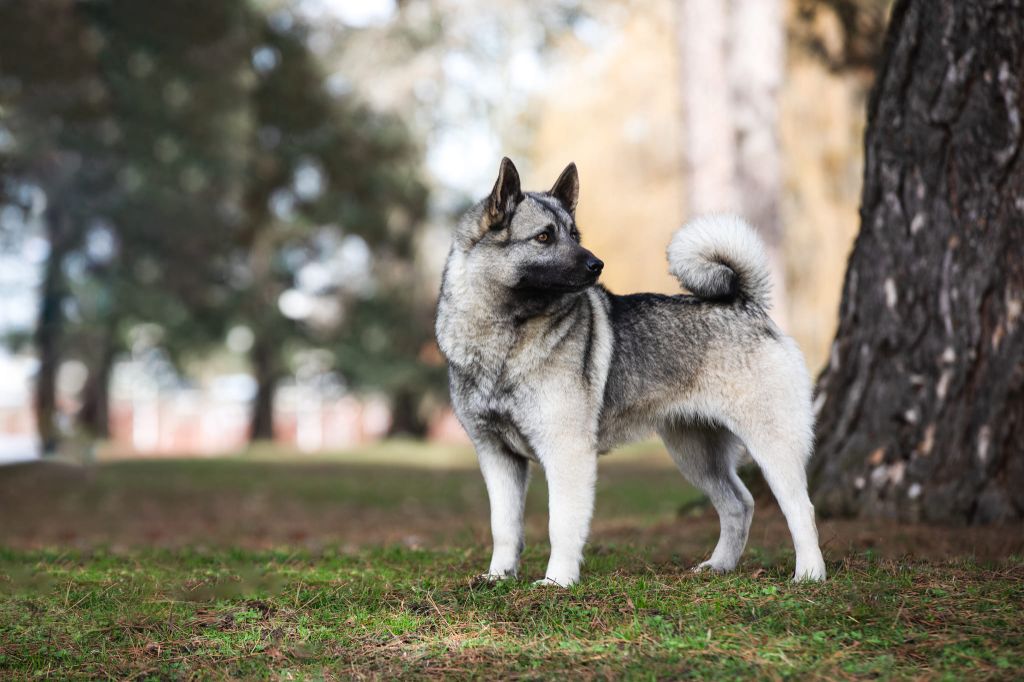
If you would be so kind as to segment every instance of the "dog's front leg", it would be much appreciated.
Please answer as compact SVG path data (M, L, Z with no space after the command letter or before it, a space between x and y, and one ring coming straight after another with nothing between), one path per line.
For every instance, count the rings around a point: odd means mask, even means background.
M588 536L593 511L597 470L597 456L595 452L576 448L553 453L542 459L549 490L549 531L551 554L543 583L567 587L578 581L584 546Z
M476 446L479 462L489 496L493 549L492 559L488 571L483 577L490 580L497 580L516 576L520 557L524 544L523 515L529 476L528 461L508 450L501 444L490 438L477 440Z

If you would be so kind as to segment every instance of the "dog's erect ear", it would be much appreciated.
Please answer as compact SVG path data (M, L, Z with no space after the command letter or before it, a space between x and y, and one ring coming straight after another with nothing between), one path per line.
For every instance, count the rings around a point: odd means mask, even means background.
M574 217L579 195L579 180L577 168L575 163L570 163L563 171L555 182L549 193L551 195L562 203L569 212Z
M505 217L510 214L515 207L523 198L518 172L513 163L508 157L504 157L501 162L497 179L490 195L487 206L487 214L488 222L493 225L502 223Z

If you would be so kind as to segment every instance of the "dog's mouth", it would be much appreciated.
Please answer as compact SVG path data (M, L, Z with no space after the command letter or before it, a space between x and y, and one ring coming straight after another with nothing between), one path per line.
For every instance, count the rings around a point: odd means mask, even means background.
M564 293L576 293L594 285L598 280L603 270L604 263L590 252L584 249L579 249L570 259L564 259L558 263L537 263L526 265L520 268L517 282L512 288L521 292L535 292L548 295Z
M577 293L595 285L599 278L599 274L589 274L570 280L557 280L546 278L535 278L522 277L514 288L518 291L523 292L568 293Z

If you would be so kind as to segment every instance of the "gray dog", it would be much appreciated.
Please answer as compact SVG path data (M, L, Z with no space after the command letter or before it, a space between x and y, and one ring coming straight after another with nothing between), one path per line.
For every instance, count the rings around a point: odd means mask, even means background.
M698 219L676 232L668 248L669 269L692 295L614 295L596 284L604 263L583 247L574 216L579 193L578 169L570 163L548 192L522 192L517 168L505 157L491 194L468 211L457 227L443 276L436 322L437 341L449 364L451 394L456 414L475 444L490 500L493 553L486 579L515 577L524 543L523 518L530 460L540 463L548 480L551 554L543 583L566 586L577 582L593 509L598 454L657 432L682 473L711 500L720 518L721 534L711 557L694 570L729 571L735 567L746 543L753 512L753 499L734 471L745 447L761 469L787 520L796 550L795 580L822 580L826 576L804 471L814 438L810 380L800 351L769 319L769 271L763 245L750 227L737 218L717 216Z

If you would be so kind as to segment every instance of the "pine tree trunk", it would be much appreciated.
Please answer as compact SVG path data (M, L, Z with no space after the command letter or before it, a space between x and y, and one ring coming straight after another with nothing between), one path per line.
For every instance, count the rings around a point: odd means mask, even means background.
M270 441L274 439L274 399L280 374L277 368L276 355L276 350L270 347L264 340L257 338L253 346L250 356L253 371L257 384L257 390L252 407L249 436L251 442L263 440Z
M59 443L58 407L57 402L57 374L61 358L60 345L63 327L63 307L66 287L62 268L65 256L70 247L71 218L54 207L49 213L46 224L50 252L45 266L40 296L39 315L33 338L34 347L39 364L34 387L34 404L41 449L43 456L55 454Z
M89 375L83 390L83 403L79 416L79 423L93 437L99 439L109 438L110 399L109 388L111 376L116 355L115 324L110 323L104 331L101 343L100 355L97 359L95 366L90 369Z
M838 330L829 365L818 380L818 447L810 472L816 505L820 512L949 523L982 523L1024 519L1024 156L1021 152L1024 103L1024 4L1021 0L900 0L894 9L878 79L869 104L860 232L848 265Z

